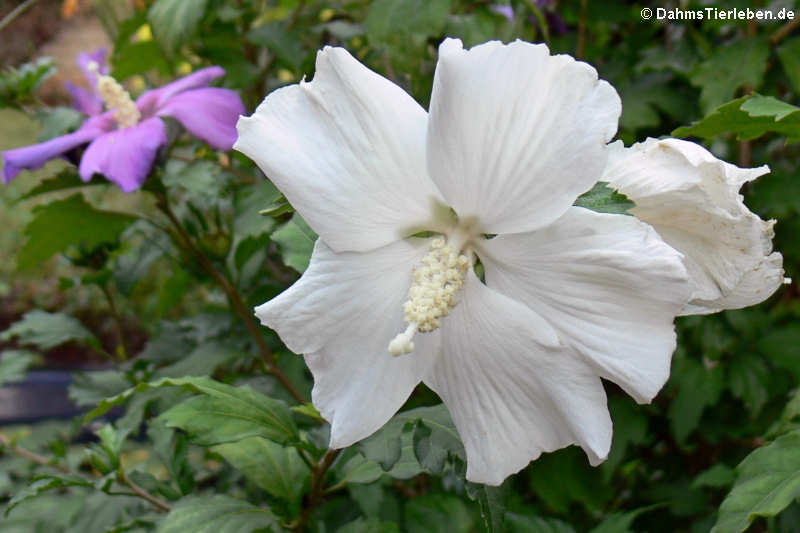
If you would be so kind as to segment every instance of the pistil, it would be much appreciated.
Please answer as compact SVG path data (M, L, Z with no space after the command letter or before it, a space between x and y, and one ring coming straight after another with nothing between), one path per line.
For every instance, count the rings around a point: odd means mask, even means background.
M413 337L416 332L430 332L440 327L442 318L448 315L457 302L456 295L463 285L469 264L467 256L459 254L440 237L432 240L431 250L414 269L412 285L409 290L409 299L404 303L405 320L408 324L407 329L395 337L389 344L388 349L394 356L409 353L414 349Z
M107 108L114 110L114 118L120 128L126 128L134 126L140 121L141 114L130 95L113 77L99 73L99 65L95 62L90 62L87 66L88 70L97 76L97 90L104 102Z

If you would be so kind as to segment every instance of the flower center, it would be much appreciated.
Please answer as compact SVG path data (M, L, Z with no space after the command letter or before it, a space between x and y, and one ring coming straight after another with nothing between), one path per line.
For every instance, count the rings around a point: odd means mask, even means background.
M441 318L448 315L457 302L456 293L463 285L470 262L467 256L458 254L452 247L446 244L444 238L436 237L432 242L430 251L414 269L412 283L408 293L408 300L404 303L405 320L408 324L407 329L395 337L388 345L388 351L394 355L410 353L414 348L413 337L416 332L429 332L439 328Z
M97 90L104 102L107 108L114 110L114 118L120 128L126 128L134 126L140 121L141 114L130 95L113 77L99 73L99 65L92 61L87 66L88 70L97 76Z

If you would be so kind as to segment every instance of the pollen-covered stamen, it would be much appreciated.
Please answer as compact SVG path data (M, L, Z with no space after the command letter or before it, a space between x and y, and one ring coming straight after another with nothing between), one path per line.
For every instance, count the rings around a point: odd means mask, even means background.
M414 348L413 337L416 332L431 332L441 325L441 318L448 315L457 302L456 295L463 285L469 264L468 258L464 255L460 255L452 248L445 244L444 238L437 238L432 241L431 250L414 269L412 284L409 290L409 299L404 303L405 320L409 325L405 331L397 335L389 344L389 350L394 356L411 352Z
M87 66L88 70L97 76L97 90L104 102L107 108L114 110L114 118L120 128L124 128L135 126L141 118L141 114L136 105L129 94L115 79L110 76L99 73L99 65L95 62L90 62Z

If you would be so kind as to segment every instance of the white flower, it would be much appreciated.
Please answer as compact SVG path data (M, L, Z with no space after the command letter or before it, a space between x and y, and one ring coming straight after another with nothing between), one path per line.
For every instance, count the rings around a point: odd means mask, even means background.
M401 89L360 64L343 49L326 48L318 54L313 81L280 89L268 95L252 117L240 119L237 149L254 159L319 235L308 270L290 289L255 310L262 322L277 331L290 350L303 354L315 378L312 401L331 424L331 447L345 447L375 432L401 407L420 380L437 392L449 409L466 448L469 480L496 485L543 452L578 443L595 465L608 455L612 430L601 377L614 381L641 403L650 401L667 379L675 338L673 319L689 298L687 278L680 254L664 243L651 227L631 216L600 214L571 205L600 178L621 109L618 94L589 66L564 55L550 56L546 45L490 42L464 51L459 40L448 39L440 46L429 115ZM477 256L486 270L483 284L470 264ZM441 236L427 239L410 237L427 230Z
M765 300L785 281L781 254L772 250L774 220L764 222L747 208L739 191L743 184L769 172L768 166L744 169L718 159L698 144L676 139L657 140L652 138L625 149L621 141L612 143L608 164L602 179L634 201L637 206L630 211L639 219L652 225L665 241L683 254L692 287L691 300L680 314L704 314L749 306Z

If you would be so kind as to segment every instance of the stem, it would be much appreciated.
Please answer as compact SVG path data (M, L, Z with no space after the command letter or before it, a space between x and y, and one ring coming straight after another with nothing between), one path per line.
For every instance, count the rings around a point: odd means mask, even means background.
M132 481L121 468L118 474L118 480L122 483L130 487L133 493L133 494L146 500L162 511L168 512L171 510L171 506L166 502L154 496Z
M13 10L4 17L0 22L0 31L4 28L29 8L33 6L38 0L27 0L19 5Z
M576 48L575 59L583 59L585 49L586 37L586 21L588 14L588 0L581 0L580 5L580 13L578 25L578 31Z
M120 358L124 363L128 358L128 352L125 340L123 325L122 320L117 308L111 291L108 284L103 284L100 287L108 303L117 330L118 342L117 351L120 356Z
M775 45L779 44L780 42L791 34L793 30L800 26L800 15L793 20L787 23L782 26L771 35L769 39L772 44Z
M297 521L291 528L296 530L298 533L302 533L303 529L309 518L314 507L319 501L324 494L323 487L324 476L337 457L341 450L329 449L316 466L312 467L312 473L311 488L306 500L306 504L300 516Z
M13 444L9 438L0 433L0 445L17 455L37 464L54 468L66 474L90 479L82 474L28 450ZM137 496L151 503L160 510L169 512L171 508L169 504L151 494L130 480L123 470L118 473L118 482L128 486L132 492L107 492L108 494L115 495Z
M0 444L15 454L41 465L55 468L65 473L73 473L70 469L53 461L28 450L13 444L9 438L2 434L0 434Z
M232 284L194 244L170 207L166 194L161 194L157 204L160 210L166 215L176 232L178 239L171 232L170 234L179 246L195 257L200 265L217 283L225 293L235 313L241 318L257 345L264 361L266 370L276 378L298 403L306 403L307 401L278 365L275 364L273 354L262 335L259 327L253 318L252 313Z

